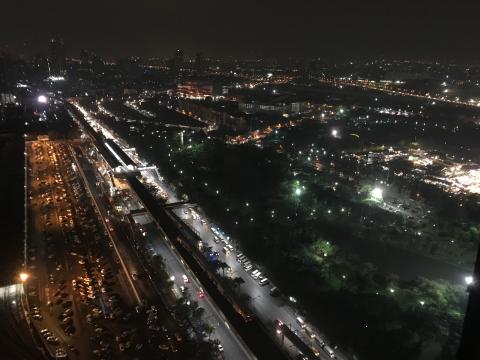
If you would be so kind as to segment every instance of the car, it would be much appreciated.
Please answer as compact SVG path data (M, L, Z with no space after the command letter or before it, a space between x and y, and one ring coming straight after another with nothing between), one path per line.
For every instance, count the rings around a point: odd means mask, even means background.
M45 329L40 330L40 334L42 334L42 335L50 332L47 328L43 328Z
M217 346L217 350L220 352L223 352L224 350L223 346L219 343Z
M274 286L270 290L270 294L272 297L276 297L280 296L280 292L278 288Z
M72 325L68 326L67 326L64 331L70 336L74 334L76 332L76 328Z
M101 357L102 355L100 351L101 350L96 349L92 351L92 354L98 357Z
M204 289L200 289L198 293L198 295L200 299L204 299L205 298L205 294L203 290Z
M161 343L158 346L159 349L164 351L168 351L169 350L169 346L165 344Z
M333 350L330 346L326 345L324 348L325 352L326 351L330 358L335 358L335 354Z
M68 357L68 356L64 348L60 347L56 349L55 354L55 358L58 359L67 359Z
M33 319L38 320L43 320L43 319L42 315L38 314L36 314L32 316Z
M305 329L306 325L304 320L301 316L297 316L296 319L297 323L301 326L302 329Z
M183 273L182 278L184 283L189 283L189 281L188 277L184 274Z
M58 338L54 336L50 336L46 338L46 341L49 343L54 344L58 344L59 342Z

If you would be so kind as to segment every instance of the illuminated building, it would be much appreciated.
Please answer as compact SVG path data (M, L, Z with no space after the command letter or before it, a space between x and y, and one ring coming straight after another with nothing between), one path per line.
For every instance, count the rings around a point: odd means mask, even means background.
M218 82L207 80L190 80L182 82L177 85L177 92L178 96L186 98L197 99L204 99L210 96L212 99L216 99L224 95L223 86Z
M236 131L240 130L244 130L248 128L248 123L246 115L224 105L225 104L215 103L184 98L179 98L179 110L186 115L194 117L201 121L205 122L212 126L222 126Z
M296 99L290 95L271 95L273 96L263 95L256 95L245 98L238 103L239 110L247 114L260 113L296 114L302 113L307 107L307 102Z

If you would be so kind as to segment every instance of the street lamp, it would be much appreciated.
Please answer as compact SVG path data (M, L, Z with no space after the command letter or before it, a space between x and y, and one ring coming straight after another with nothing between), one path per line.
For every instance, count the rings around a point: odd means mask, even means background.
M339 137L338 136L338 131L337 129L333 129L331 132L331 135L335 138Z
M383 190L381 188L377 187L375 187L371 192L370 194L372 199L376 201L382 201L383 199Z
M25 283L29 277L29 274L24 272L22 272L19 274L19 278L22 283Z
M300 188L296 188L295 191L295 195L299 196L300 194L301 196L301 189Z
M37 101L42 104L46 104L47 102L47 97L44 95L40 95L39 97L38 95Z

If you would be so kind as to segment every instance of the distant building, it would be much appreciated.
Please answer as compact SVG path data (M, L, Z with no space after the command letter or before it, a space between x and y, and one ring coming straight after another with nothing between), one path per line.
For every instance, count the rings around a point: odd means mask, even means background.
M9 57L4 53L0 53L0 93L5 92L11 88L10 73L10 62L11 64Z
M207 79L193 79L188 81L180 82L177 86L177 93L180 97L196 99L205 99L209 97L216 99L225 95L225 89L221 82L216 81Z
M246 115L235 110L235 109L224 104L190 99L186 98L179 98L179 110L185 114L196 118L213 126L222 126L235 131L239 131L248 129L248 121Z
M197 52L196 54L195 61L195 70L197 75L202 75L205 71L205 60L203 55L201 52Z
M13 94L15 86L19 76L19 67L12 57L5 53L0 53L0 105L12 104L16 102L16 98Z
M305 101L300 101L291 95L286 94L284 95L273 95L257 94L246 97L238 102L238 109L243 112L248 114L261 113L293 114L298 114L304 112L307 108L309 104Z
M183 50L179 49L175 51L175 61L176 65L180 68L183 66L184 58L184 54Z
M54 38L51 38L49 45L50 49L49 60L49 76L65 76L66 72L66 68L65 53L64 44L62 40Z
M174 82L176 83L180 80L181 70L183 66L184 60L184 54L183 50L179 49L177 51L176 49L174 56L170 61L170 72Z

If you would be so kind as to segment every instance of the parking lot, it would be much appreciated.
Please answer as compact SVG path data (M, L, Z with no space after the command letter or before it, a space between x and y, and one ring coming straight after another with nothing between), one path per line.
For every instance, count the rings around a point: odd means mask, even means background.
M27 284L27 289L30 307L30 316L36 329L52 355L58 358L130 358L134 353L143 358L151 357L151 349L146 346L148 336L139 325L145 322L135 310L135 305L113 250L106 229L100 221L75 167L68 144L47 141L36 141L28 144L29 171L29 231L28 258L30 278Z

